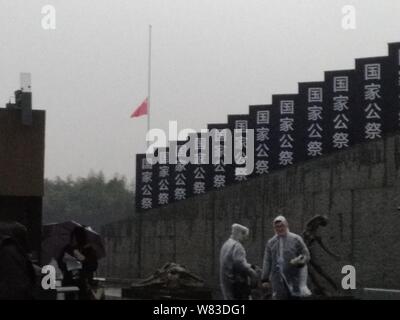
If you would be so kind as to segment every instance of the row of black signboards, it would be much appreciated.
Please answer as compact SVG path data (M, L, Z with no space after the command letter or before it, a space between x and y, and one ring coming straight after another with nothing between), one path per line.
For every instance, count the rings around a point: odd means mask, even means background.
M137 154L136 159L136 207L139 212L163 206L214 190L301 162L347 148L355 144L380 138L389 133L396 132L400 127L400 43L390 43L388 56L356 59L355 70L325 71L325 81L299 83L298 94L283 94L273 95L271 104L250 106L248 115L228 115L228 123L207 125L209 130L215 129L218 134L216 138L222 143L214 144L199 133L190 136L198 153L198 163L189 162L175 163L171 160L174 154L186 154L189 145L187 141L179 141L176 148L172 144L167 148L159 148L156 153L159 159L164 159L163 163L151 164L147 161L145 154ZM247 162L242 165L234 152L232 156L232 163L226 153L219 163L205 163L205 157L209 157L205 151L228 150L231 136L232 146L244 147L240 153ZM233 129L253 129L242 135L235 135Z

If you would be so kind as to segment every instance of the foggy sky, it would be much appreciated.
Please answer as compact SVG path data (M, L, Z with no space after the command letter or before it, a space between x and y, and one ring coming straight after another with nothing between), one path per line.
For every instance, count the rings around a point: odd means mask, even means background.
M246 114L249 105L271 103L271 94L296 93L298 82L323 80L323 71L354 68L354 58L387 55L387 43L400 41L400 0L375 1L303 0L112 0L0 0L0 102L2 107L19 86L19 72L31 72L34 108L47 110L45 175L49 178L72 176L86 176L90 170L102 170L108 178L119 172L132 181L135 171L134 155L145 151L146 117L130 120L130 113L147 97L148 24L153 26L152 128L168 129L168 120L177 120L179 128L192 128L198 130L210 123L227 122L227 114ZM49 3L57 9L57 30L45 31L41 25L41 8ZM351 4L356 8L357 30L344 30L341 25L343 6Z

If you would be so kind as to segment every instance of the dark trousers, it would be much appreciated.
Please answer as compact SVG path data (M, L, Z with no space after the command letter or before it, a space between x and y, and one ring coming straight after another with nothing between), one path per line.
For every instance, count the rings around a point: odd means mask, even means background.
M235 300L249 300L249 298L251 291L250 286L245 282L235 282L233 285L233 295Z

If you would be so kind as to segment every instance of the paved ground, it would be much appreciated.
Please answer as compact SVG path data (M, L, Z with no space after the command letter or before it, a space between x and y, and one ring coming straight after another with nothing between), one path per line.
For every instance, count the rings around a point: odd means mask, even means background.
M120 288L109 287L111 288L106 288L105 291L106 299L109 300L122 300L122 289Z

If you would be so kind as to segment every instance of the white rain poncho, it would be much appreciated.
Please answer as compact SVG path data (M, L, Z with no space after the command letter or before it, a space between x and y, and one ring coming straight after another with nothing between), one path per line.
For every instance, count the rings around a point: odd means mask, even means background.
M303 240L300 236L290 232L289 232L284 236L280 236L276 235L268 241L265 251L263 265L262 279L271 283L274 299L287 299L291 297L300 297L309 296L311 293L307 286L307 265L300 267L292 264L291 261L301 256L304 263L308 262L310 258L309 252Z
M248 233L248 229L242 226L238 225L233 225L233 234L223 245L220 252L220 283L223 296L225 300L235 300L234 291L234 285L238 275L244 275L253 276L255 272L252 270L251 265L247 262L246 257L246 252L243 246L236 238L234 234L236 229L245 229Z

